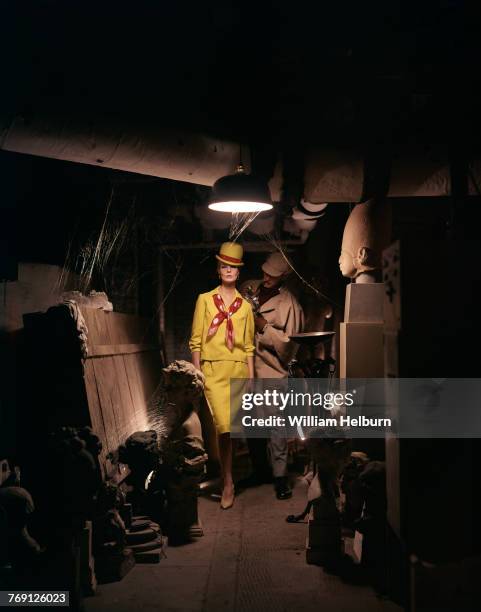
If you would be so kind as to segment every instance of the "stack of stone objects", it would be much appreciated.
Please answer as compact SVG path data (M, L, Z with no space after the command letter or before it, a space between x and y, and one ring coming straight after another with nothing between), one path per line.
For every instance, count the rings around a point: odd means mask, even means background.
M103 583L112 582L120 580L132 569L135 564L135 558L132 550L126 546L126 526L120 515L119 511L115 508L110 508L103 517L103 518L97 521L96 536L98 540L95 549L95 570L98 582Z
M120 487L105 482L99 501L100 514L97 519L96 530L95 569L98 581L102 583L121 580L132 568L137 563L158 563L164 554L162 548L163 542L160 527L147 516L133 515L131 503L125 503L125 495Z
M130 527L126 532L126 544L132 551L136 562L141 563L158 563L164 555L163 548L163 540L161 530L158 524L150 520L149 516L134 516Z

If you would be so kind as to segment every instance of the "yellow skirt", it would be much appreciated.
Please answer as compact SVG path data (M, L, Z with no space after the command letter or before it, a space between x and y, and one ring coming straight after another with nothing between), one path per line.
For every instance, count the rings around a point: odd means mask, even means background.
M239 407L231 406L230 387L230 378L248 378L248 368L247 363L238 361L225 361L202 361L201 365L201 369L205 377L205 384L204 391L218 434L222 434L230 432L231 417L231 410L238 410Z

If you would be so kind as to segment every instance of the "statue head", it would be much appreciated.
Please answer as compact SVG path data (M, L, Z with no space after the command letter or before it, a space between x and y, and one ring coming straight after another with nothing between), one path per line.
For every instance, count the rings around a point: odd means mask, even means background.
M205 379L203 373L195 368L193 364L184 360L175 360L162 370L163 374L163 387L170 401L174 402L192 402L200 397L204 389L204 385Z
M165 441L196 409L203 393L205 380L204 374L191 363L184 360L175 360L162 370L162 379L161 383L150 400L149 413L150 428L156 431L162 447Z
M390 238L391 212L389 203L381 199L373 199L363 203L357 204L352 211L347 221L344 230L339 265L342 275L349 278L356 278L361 274L373 271L381 268L382 251L390 244Z

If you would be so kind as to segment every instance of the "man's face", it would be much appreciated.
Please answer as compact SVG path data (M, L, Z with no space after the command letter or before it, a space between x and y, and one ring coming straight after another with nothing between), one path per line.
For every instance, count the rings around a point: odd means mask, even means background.
M283 278L282 276L272 276L263 271L263 286L269 289L273 289L281 284L281 282Z

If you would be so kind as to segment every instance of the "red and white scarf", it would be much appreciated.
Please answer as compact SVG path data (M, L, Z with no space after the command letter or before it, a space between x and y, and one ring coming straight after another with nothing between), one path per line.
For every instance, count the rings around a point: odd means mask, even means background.
M214 302L218 310L218 312L213 319L208 330L207 337L212 337L217 331L222 322L226 319L226 327L225 342L230 351L232 351L234 347L234 327L231 318L234 313L240 308L243 300L239 297L236 298L227 311L221 296L216 293L213 297Z

